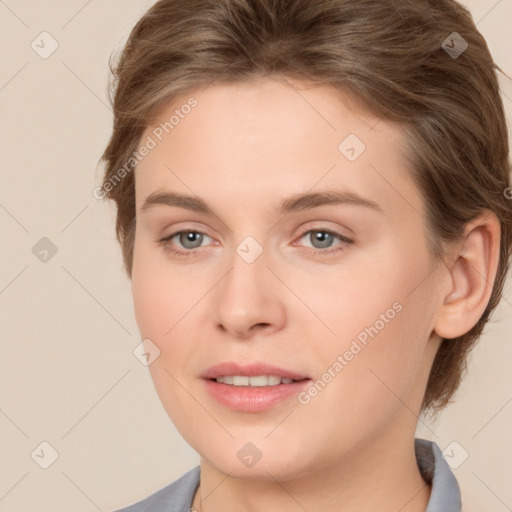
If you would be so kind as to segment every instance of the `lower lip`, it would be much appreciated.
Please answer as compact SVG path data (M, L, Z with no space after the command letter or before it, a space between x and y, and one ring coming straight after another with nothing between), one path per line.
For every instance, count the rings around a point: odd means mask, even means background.
M244 412L259 412L264 411L295 396L303 390L311 381L310 378L286 384L281 384L273 386L258 387L242 386L235 386L216 382L215 380L205 380L207 390L219 403L231 409Z

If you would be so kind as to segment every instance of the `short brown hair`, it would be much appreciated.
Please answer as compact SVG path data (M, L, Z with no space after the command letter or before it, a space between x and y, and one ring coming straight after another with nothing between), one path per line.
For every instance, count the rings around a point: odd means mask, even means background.
M501 244L498 270L490 300L480 320L469 332L451 341L443 340L434 360L421 410L436 413L449 403L465 372L467 358L501 297L512 250L512 213L508 196L510 166L507 128L497 77L498 66L494 63L484 38L477 29L467 9L451 0L159 0L136 24L117 62L111 65L114 80L111 85L114 122L112 137L103 155L106 167L103 185L105 195L117 204L116 233L121 244L127 273L131 277L135 228L134 154L154 114L163 103L210 83L244 83L263 77L288 77L331 86L355 95L372 114L400 123L406 131L411 155L411 172L425 200L430 244L434 257L443 257L445 243L460 238L466 224L486 209L495 212L501 223ZM122 181L112 182L121 167L124 171Z

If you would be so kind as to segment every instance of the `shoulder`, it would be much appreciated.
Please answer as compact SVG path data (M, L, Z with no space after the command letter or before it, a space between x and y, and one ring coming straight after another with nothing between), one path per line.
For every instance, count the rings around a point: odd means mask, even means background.
M115 512L189 512L194 494L199 483L200 467L197 466L186 473L175 481L142 500L125 508L121 509Z

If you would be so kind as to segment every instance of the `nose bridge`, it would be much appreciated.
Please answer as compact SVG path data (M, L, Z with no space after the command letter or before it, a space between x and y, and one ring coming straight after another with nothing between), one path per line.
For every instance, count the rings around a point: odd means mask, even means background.
M246 237L235 249L230 260L230 269L218 290L214 302L215 322L238 336L247 336L248 332L254 325L261 324L279 326L282 322L284 315L283 306L280 302L280 298L275 286L269 281L275 278L267 267L269 253L254 237Z
M251 302L256 302L262 291L263 286L268 277L264 273L269 273L266 267L267 263L267 255L262 247L258 242L258 246L262 249L258 251L254 241L244 239L236 248L230 260L230 270L226 277L220 300L230 303L235 307L238 303L238 308L241 309L249 307Z

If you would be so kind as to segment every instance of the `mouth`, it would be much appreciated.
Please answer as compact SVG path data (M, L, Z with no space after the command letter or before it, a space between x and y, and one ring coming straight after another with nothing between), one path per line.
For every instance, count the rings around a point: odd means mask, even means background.
M254 363L244 366L236 363L226 362L212 367L202 374L208 394L222 405L230 409L243 412L260 412L270 409L279 404L287 401L298 394L312 379L305 375L294 371L261 363Z

